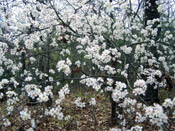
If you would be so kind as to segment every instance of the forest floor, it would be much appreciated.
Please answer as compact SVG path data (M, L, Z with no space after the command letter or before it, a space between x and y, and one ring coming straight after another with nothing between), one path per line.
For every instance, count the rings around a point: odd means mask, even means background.
M29 108L29 110L36 110L37 114L37 118L39 118L39 121L37 121L36 130L39 131L108 131L116 126L112 126L110 119L111 107L109 98L106 95L102 94L96 94L94 90L93 92L92 90L90 91L85 92L87 93L82 93L82 91L78 91L67 97L62 104L62 110L64 114L65 115L69 115L71 116L69 120L59 120L49 116L46 116L42 115L42 105L29 106L25 104L19 108L21 108L25 106ZM9 119L11 123L10 127L0 126L0 131L24 131L30 127L30 122L22 122L19 113L14 113ZM144 123L138 124L143 127L143 131L159 131L159 129L155 126L153 126L148 122ZM74 102L77 97L81 97L86 102L86 106L85 108L81 108L75 107L75 106ZM0 118L4 117L5 110L4 107L5 103L0 102ZM96 99L97 103L95 108L87 103L89 101L91 97L97 98ZM169 121L168 131L175 131L175 121ZM54 100L58 98L58 96L54 96ZM0 122L1 126L2 122ZM95 120L94 118L95 115ZM129 128L131 127L126 127Z

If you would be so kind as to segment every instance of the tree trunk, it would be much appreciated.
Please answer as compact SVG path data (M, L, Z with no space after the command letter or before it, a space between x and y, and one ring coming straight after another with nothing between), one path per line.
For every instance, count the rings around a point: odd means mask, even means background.
M160 15L157 9L158 5L156 3L157 0L145 0L145 26L149 25L148 24L148 20L159 19L160 17ZM148 85L148 87L146 91L144 99L147 101L151 101L151 103L157 102L155 103L159 102L158 93L158 89L154 89L154 85ZM150 40L151 39L155 40L155 42L157 41L160 35L161 29L160 27L156 27L161 23L159 22L155 22L153 26L152 27L153 29L158 28L157 35L158 36L150 36ZM159 56L158 56L157 52L156 45L155 46L151 46L150 48L150 52L152 52L152 53L157 60Z

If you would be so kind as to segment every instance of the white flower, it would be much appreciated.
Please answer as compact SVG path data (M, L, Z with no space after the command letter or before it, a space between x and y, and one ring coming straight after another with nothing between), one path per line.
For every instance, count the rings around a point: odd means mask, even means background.
M75 62L75 65L78 67L80 67L81 62L79 60Z
M130 47L128 47L125 45L119 48L126 54L130 54L132 50L132 48Z
M57 66L58 72L62 71L67 75L71 74L71 71L69 66L71 65L71 61L68 59L67 58L67 62L64 60L59 61L57 64Z
M61 90L64 92L65 96L66 95L70 93L69 86L67 83L64 87L63 86Z
M33 42L32 41L28 39L28 40L25 41L25 44L26 48L30 50L33 49Z
M135 96L143 94L145 94L145 90L142 88L135 88L134 90L133 88L133 93Z
M165 108L169 107L172 108L173 106L173 101L170 101L172 100L168 98L166 99L165 99L164 103L161 105L164 106Z
M62 112L58 112L60 113L57 113L57 118L58 120L62 120L64 116Z
M11 125L11 123L8 119L4 119L4 123L3 123L5 127L6 125L6 127Z
M54 118L57 118L58 120L62 120L64 116L62 112L61 111L62 109L59 104L56 108L51 108L49 112L47 113L50 115Z
M3 84L8 84L9 82L10 81L6 79L2 79L1 82Z
M34 131L33 128L30 128L25 131Z
M131 126L131 131L142 131L143 127L137 125L132 127Z
M106 70L108 74L116 74L116 72L115 68L112 67L108 65L106 65L104 69L105 70Z
M81 97L79 97L75 100L74 104L78 107L83 108L85 107L85 102L81 102Z
M139 122L144 122L146 119L146 117L143 117L141 113L137 112L136 113L135 121L141 123Z
M114 89L110 86L108 86L104 89L107 91L112 91Z
M33 99L37 97L41 92L41 90L37 88L37 86L33 84L29 84L25 86L25 89L28 95L29 96Z
M113 89L112 96L113 100L116 102L118 102L123 99L128 95L128 91L124 89L126 89L126 84L124 83L118 82L117 80L115 89Z
M104 50L100 58L102 59L100 60L104 63L107 63L111 61L111 57L110 52L109 50Z
M155 72L155 76L156 74L160 79L162 75L162 74L160 70L156 70Z
M2 99L4 95L1 91L0 94L0 99Z
M107 84L111 86L113 84L114 80L109 78L107 78Z
M33 78L29 76L25 78L25 81L31 81L32 79Z
M33 57L28 58L30 59L31 64L32 64L37 60Z
M34 129L36 126L36 124L34 119L31 119L31 125Z
M145 94L145 92L147 88L146 82L144 80L140 79L138 80L134 83L134 87L136 87L133 91L134 94L136 95Z
M91 101L90 99L89 104L95 106L96 105L96 101L95 98L91 98Z
M168 116L167 118L166 114L164 114L162 106L161 106L158 104L154 104L154 106L150 106L145 108L145 114L148 118L149 117L151 123L154 124L155 124L160 127L162 125L165 123L168 123Z
M10 97L17 96L17 94L13 91L7 91L6 94L9 98Z
M123 131L121 129L117 128L111 128L110 131Z
M115 86L116 85L115 89L120 90L122 90L126 88L126 84L119 81L116 81L116 82Z
M71 118L70 114L69 116L68 114L64 119L67 121Z
M159 11L157 12L164 13L165 9L163 4L161 5L159 5L157 9Z
M29 113L27 108L24 108L24 110L20 112L20 116L22 119L23 120L27 120L31 119L30 112Z
M47 94L46 93L45 91L44 93L40 93L38 98L36 99L40 102L47 102L49 99Z
M55 71L53 69L49 69L49 73L54 74L55 74Z

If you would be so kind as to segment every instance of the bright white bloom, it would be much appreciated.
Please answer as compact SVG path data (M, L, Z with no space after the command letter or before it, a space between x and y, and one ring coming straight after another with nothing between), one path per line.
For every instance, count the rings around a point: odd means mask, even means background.
M47 102L49 99L47 94L46 93L45 91L44 93L40 93L38 98L36 99L40 102Z
M80 67L81 63L79 60L75 62L75 65L78 67Z
M107 63L111 61L111 55L109 50L104 50L101 56L101 60L103 63Z
M134 83L135 90L134 88L133 92L136 96L137 95L145 94L145 92L147 88L146 82L144 80L140 79L138 80Z
M168 116L167 118L166 114L164 114L162 106L161 106L158 104L154 104L154 106L150 106L145 108L145 112L146 118L147 116L152 124L157 124L155 125L160 126L164 124L164 123L168 123Z
M31 126L32 128L36 128L36 124L34 119L31 119Z
M155 73L155 75L159 77L160 79L162 75L162 74L160 70L156 70Z
M25 44L26 48L30 50L33 49L33 42L32 41L28 39L28 40L25 41Z
M85 84L89 87L91 87L97 91L101 89L101 87L102 83L98 82L99 81L95 78L87 78L82 80L81 79L80 83ZM84 75L82 78L85 77Z
M17 94L13 91L7 91L6 94L9 98L10 97L17 96Z
M173 100L172 102L170 98L166 98L168 99L165 99L164 103L162 105L163 107L168 108L168 107L172 108L173 106Z
M71 71L69 66L71 65L71 62L68 58L67 61L63 60L62 60L58 62L56 68L57 66L58 72L62 71L67 75L71 74Z
M23 120L27 120L31 119L31 117L30 113L27 108L24 108L24 110L20 112L20 116L22 119Z
M67 83L64 87L63 86L61 90L64 92L65 96L66 95L70 93L69 85Z
M109 86L108 86L104 89L107 91L112 91L113 89L113 87Z
M140 87L145 89L146 88L147 88L146 82L144 80L140 79L138 80L134 83L134 87Z
M146 119L146 117L142 116L142 114L138 112L136 112L136 114L135 121L140 123L145 121Z
M42 91L38 88L37 87L37 86L33 84L29 84L25 86L25 89L28 95L29 96L33 99L37 97L41 92Z
M3 84L8 84L9 82L10 81L6 79L2 79L1 82Z
M134 107L137 101L134 99L129 98L125 98L124 102L122 103L121 104L122 107L125 108L129 108Z
M77 107L84 108L85 106L85 102L80 102L82 101L81 97L78 97L75 101L74 103Z
M53 69L49 69L49 73L54 74L55 74L55 71Z
M95 106L96 105L96 101L95 98L91 98L91 101L90 99L89 104Z
M132 50L132 48L130 47L128 47L125 45L119 48L126 54L130 54Z
M44 93L48 94L46 95L49 96L53 97L53 93L52 92L53 86L46 86L45 89Z
M107 78L107 84L111 86L113 84L114 80L109 78Z
M33 128L30 128L25 131L34 131Z
M0 94L0 99L2 99L4 95L1 91Z
M126 89L126 84L125 83L117 82L116 81L116 86L114 90L113 88L112 97L115 102L118 102L123 99L128 95L128 91L124 89Z
M135 88L134 90L133 88L133 93L135 96L143 94L145 94L145 91L147 91L141 88Z
M11 122L7 119L2 120L4 121L3 123L4 127L5 125L6 127L11 125Z
M116 74L116 72L115 68L112 67L108 65L106 65L104 69L105 70L106 70L108 74Z
M31 81L32 79L33 78L29 76L25 78L25 81Z
M130 127L132 128L129 130L134 131L142 131L143 127L137 125L137 126Z
M62 107L61 109L60 105L56 105L58 106L55 108L51 108L49 112L47 113L50 115L54 118L57 118L58 120L62 120L64 116L62 112L61 113Z
M30 57L29 59L32 65L36 60L34 57Z
M117 128L112 128L108 131L123 131L121 129Z
M119 81L116 81L116 85L115 83L116 87L115 87L117 90L121 90L126 89L127 85L126 87L126 84Z

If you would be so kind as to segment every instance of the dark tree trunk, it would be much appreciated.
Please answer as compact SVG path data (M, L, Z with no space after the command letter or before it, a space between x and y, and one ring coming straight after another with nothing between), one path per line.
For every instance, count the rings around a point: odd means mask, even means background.
M22 52L22 72L23 74L26 68L25 58L25 54L26 53Z
M116 111L117 103L113 101L112 97L111 100L111 119L112 125L115 125L117 121Z
M160 15L157 9L158 5L156 3L157 0L145 0L145 26L147 26L148 22L148 20L159 19L160 17ZM154 89L154 85L148 85L148 87L145 94L144 99L147 101L151 101L151 103L157 102L156 103L160 102L159 101L158 94L158 89ZM153 30L154 28L158 28L157 35L158 36L150 36L150 40L151 39L155 40L155 42L157 41L160 35L161 29L160 27L156 27L160 24L159 22L155 22L153 26L152 25ZM156 49L157 51L156 46L151 46L150 49L151 52L153 53L154 57L158 58L159 57L156 51Z
M159 19L160 18L160 14L157 9L158 7L158 5L156 3L157 0L145 0L145 26L147 26L148 20ZM157 35L157 36L153 39L158 40L159 35L160 37L161 27L158 27ZM157 26L161 23L159 22L155 22L153 26L153 30L155 28L157 28ZM152 38L152 36L149 37Z
M47 75L48 73L47 82L48 80L47 84L48 86L52 84L51 83L49 80L50 74L49 72L50 68L50 45L48 44L50 44L48 41L47 46L47 53L48 51L47 56ZM48 95L49 99L46 103L47 108L51 107L52 105L52 99L50 95L49 96Z
M111 110L111 119L112 125L114 125L119 124L120 120L119 120L116 112L117 110L120 115L123 113L123 108L119 106L119 105L121 101L117 103L113 100L112 95L112 90L110 93ZM112 87L114 90L116 86L115 83L116 79L118 81L124 82L124 79L122 77L117 79L116 78L112 80L114 80L114 84L113 82ZM118 61L113 61L113 59L111 64L113 68L114 67L115 69L117 62ZM111 56L113 57L112 54Z

